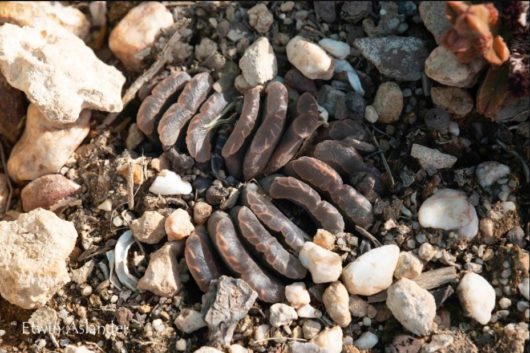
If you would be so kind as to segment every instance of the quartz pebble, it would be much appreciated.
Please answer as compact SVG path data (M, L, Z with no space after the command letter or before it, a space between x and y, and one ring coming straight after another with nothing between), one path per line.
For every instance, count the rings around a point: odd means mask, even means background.
M17 182L29 180L33 180L41 176L54 173L58 173L66 162L88 134L90 129L90 111L83 111L77 122L65 124L50 121L45 118L35 105L31 104L28 108L25 130L22 136L12 150L11 154L8 161L8 171L11 178Z
M469 240L475 237L478 232L479 221L474 207L467 199L466 194L462 191L450 189L441 189L424 201L418 212L418 219L422 227L437 228L447 230L453 230L457 232L462 239Z
M435 149L433 149L417 144L413 144L411 150L411 156L417 159L423 169L433 169L431 170L450 168L457 162L457 157L447 154L441 152Z
M26 93L29 100L36 105L44 117L51 121L66 123L71 123L79 119L82 109L91 109L114 112L118 112L122 110L121 90L126 78L112 66L103 63L83 41L73 34L58 27L20 27L9 24L5 24L0 27L0 70L10 85ZM68 53L67 57L63 53Z
M302 306L297 309L297 313L299 318L304 318L311 319L318 318L322 317L322 312L309 304L307 304Z
M370 349L376 346L379 340L377 336L373 333L368 331L369 332L365 332L356 340L353 343L354 346L360 349Z
M182 254L183 248L183 244L179 242L168 242L158 250L151 254L148 267L143 277L138 282L138 289L145 291L149 291L161 297L171 297L175 295L180 291L182 287L179 275L178 257Z
M286 47L287 56L290 63L296 67L303 75L310 79L316 79L329 80L333 75L335 65L334 61L322 48L315 44L300 36L296 36L290 40Z
M399 279L404 278L413 279L419 276L423 269L423 264L413 253L409 252L401 252L399 256L397 265L394 272L394 278Z
M305 320L302 326L302 330L304 338L309 339L311 339L315 337L321 330L322 325L317 321L313 320Z
M530 300L530 284L529 277L525 277L518 286L518 288L522 296L528 300Z
M0 228L0 279L0 295L9 302L25 309L32 309L44 306L61 287L70 281L66 263L70 254L74 248L78 235L73 223L61 219L52 212L39 208L28 213L21 214L16 221L0 221Z
M468 316L469 316L485 326L490 321L492 312L495 306L496 298L495 290L485 278L473 272L469 272L462 278L458 286L457 292L461 303Z
M368 122L373 123L377 122L379 118L379 116L377 112L373 106L371 105L367 105L369 106L366 106L364 117Z
M177 209L168 216L165 221L165 230L169 240L181 240L189 236L193 232L195 228L191 220L189 213L183 209Z
M455 55L448 49L442 46L439 46L433 50L425 62L425 73L427 76L435 81L448 86L467 88L473 86L476 81L477 75L481 70L485 62L480 58L474 60L467 64L461 63Z
M109 37L109 47L116 57L131 71L140 71L142 68L142 52L144 52L153 46L158 35L165 29L169 28L173 23L173 17L171 13L162 3L154 1L148 1L140 4L129 11L114 28Z
M431 87L431 96L434 104L447 111L460 117L464 117L472 111L473 107L473 99L466 89L455 87Z
M301 282L295 282L285 287L285 296L290 305L296 309L297 309L305 305L310 303L310 297L309 293L306 288L305 283Z
M328 53L334 57L338 59L345 59L349 54L350 56L351 48L347 43L329 38L325 38L320 40L318 44Z
M206 346L204 346L200 348L199 349L194 351L193 353L223 353L223 352L215 348Z
M249 22L250 26L254 28L258 32L263 34L268 32L271 26L274 21L274 17L265 4L258 4L253 7L249 9L247 13L249 18Z
M431 244L426 242L421 245L418 251L418 254L421 259L427 262L428 262L433 259L436 254L436 250Z
M399 253L399 247L395 245L385 245L369 251L359 257L345 267L342 274L342 280L350 294L369 296L377 293L389 287L392 283L392 277L398 261Z
M270 312L269 321L272 326L276 327L280 327L284 325L290 325L292 321L298 319L297 311L292 307L288 305L280 303L275 303L270 308Z
M324 349L326 353L341 353L343 342L342 344L343 334L342 329L338 326L333 326L335 327L325 329L314 338L310 340L311 342Z
M189 309L183 309L179 314L175 320L175 326L181 331L188 334L207 326L206 322L205 322L201 313L195 310Z
M164 195L184 195L188 194L192 192L192 188L191 184L187 182L182 180L181 177L174 172L166 169L163 169L156 178L150 187L149 191L155 194Z
M510 169L507 165L494 161L486 161L488 162L483 162L478 165L475 172L479 183L482 187L486 187L490 186L496 182L500 179L510 174Z
M40 207L48 210L52 208L56 205L79 192L81 188L78 184L59 174L53 174L40 177L27 184L22 190L20 197L22 202L23 210L27 212Z
M313 242L318 245L328 250L332 250L335 244L336 238L337 237L330 232L324 229L318 229L314 237L313 238Z
M276 77L277 73L277 62L275 54L271 45L266 37L260 37L248 47L239 62L239 66L242 72L243 77L250 87L266 83Z
M300 251L299 258L303 266L307 268L311 274L314 283L327 283L336 281L340 277L342 270L342 262L340 256L336 253L325 249L312 242L306 242Z
M131 222L131 230L133 235L135 239L141 242L148 244L155 244L159 242L166 235L165 228L165 217L157 211L145 211L142 216L138 219L136 219Z
M398 121L403 109L403 95L399 86L393 82L383 82L378 88L372 105L377 113L378 117L377 121L386 124L392 123Z
M419 336L427 335L431 331L436 313L436 304L433 295L428 291L420 287L416 282L403 278L392 285L388 290L386 303L395 318L409 331Z
M328 314L335 323L341 327L345 327L349 325L351 321L351 314L349 310L349 300L348 291L342 283L337 281L330 284L323 293L322 300Z

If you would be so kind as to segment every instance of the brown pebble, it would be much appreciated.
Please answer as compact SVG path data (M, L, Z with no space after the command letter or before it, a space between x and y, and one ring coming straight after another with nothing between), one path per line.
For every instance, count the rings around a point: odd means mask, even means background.
M205 202L201 201L199 201L194 205L193 212L193 217L195 224L200 225L204 224L207 220L211 214L213 209L212 206Z
M80 186L74 182L59 174L53 174L40 177L34 180L24 187L21 193L21 199L24 211L27 212L40 207L49 210L60 201L65 199L75 194L80 191Z

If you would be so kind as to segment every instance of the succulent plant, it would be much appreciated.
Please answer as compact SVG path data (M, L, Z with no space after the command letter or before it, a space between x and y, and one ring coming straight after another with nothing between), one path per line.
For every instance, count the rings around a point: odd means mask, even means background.
M466 63L470 62L476 58L481 56L492 65L501 65L508 60L510 54L507 46L502 37L497 34L497 28L499 13L492 3L473 5L459 1L447 1L446 6L446 13L447 17L452 24L452 28L445 33L442 39L443 45L453 51L460 61Z

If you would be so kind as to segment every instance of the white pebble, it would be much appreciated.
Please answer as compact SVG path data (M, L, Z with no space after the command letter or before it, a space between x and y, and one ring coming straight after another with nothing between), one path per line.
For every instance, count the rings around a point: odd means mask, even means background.
M316 319L321 318L322 316L322 312L309 304L307 304L297 309L297 313L299 318Z
M472 317L481 324L485 325L491 320L491 313L495 306L495 290L488 281L478 274L470 272L465 275L460 282L457 290L459 299L465 310L468 316Z
M193 232L195 228L192 222L189 213L183 209L177 209L168 216L165 221L165 231L167 234L169 240L181 240L189 236Z
M379 117L378 113L372 105L368 105L365 109L365 113L364 118L369 122L374 123L378 121Z
M510 174L510 169L507 165L494 161L488 161L486 162L480 163L477 167L475 172L479 183L482 187L486 187L490 186L500 179Z
M504 297L499 300L499 306L503 309L508 309L511 305L512 304L510 299L505 297Z
M374 333L367 331L369 332L365 332L355 341L353 343L354 346L360 349L370 349L374 347L378 342L378 338L377 335L373 334Z
M311 272L312 278L314 283L327 283L336 281L340 277L342 270L342 262L340 256L336 253L325 249L312 242L306 242L299 253L299 258L303 266L307 268Z
M270 313L269 320L271 325L275 327L280 327L284 325L289 325L294 320L299 319L296 310L292 307L288 305L281 303L275 303L270 308Z
M181 177L174 172L166 169L163 169L159 174L154 181L149 189L149 191L155 194L164 195L184 195L192 193L192 188L191 184L187 182L182 180Z
M436 254L436 249L429 243L423 243L419 248L418 253L419 257L423 260L428 262L433 259Z
M286 51L289 62L294 66L305 76L310 79L317 79L330 80L333 74L335 64L333 59L319 46L300 36L296 36L290 40L286 47Z
M399 256L397 265L394 272L394 278L399 279L404 278L413 279L419 276L423 269L423 264L415 255L410 252L401 252Z
M367 296L375 294L389 287L392 283L392 277L398 261L399 253L399 247L395 245L385 245L367 252L346 266L342 274L342 279L349 293Z
M342 327L345 327L349 325L351 321L351 314L349 310L349 298L347 290L342 283L337 281L332 283L324 292L322 297L322 301L330 318L337 324Z
M343 334L342 329L338 326L331 327L333 328L323 330L319 335L311 340L311 342L324 349L326 353L341 353L342 349L342 342Z
M350 46L346 43L341 41L334 40L329 38L325 38L320 40L318 44L328 53L338 59L344 59L350 54L351 50Z
M299 308L305 305L310 303L310 295L306 288L305 284L302 282L295 282L285 287L285 296L290 305L295 308Z
M185 333L191 333L200 329L207 326L205 322L201 313L195 310L189 309L183 309L179 314L175 320L175 326L181 331Z

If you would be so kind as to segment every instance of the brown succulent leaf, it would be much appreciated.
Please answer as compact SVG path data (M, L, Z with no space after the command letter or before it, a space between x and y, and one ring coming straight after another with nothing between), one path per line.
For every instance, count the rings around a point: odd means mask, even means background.
M322 228L332 233L339 233L344 231L345 226L343 217L337 209L330 203L321 199L320 195L309 185L293 177L286 177L273 175L269 177L264 178L262 184L267 193L274 199L282 199L287 200L306 210L319 225L319 228Z
M158 117L161 115L163 106L179 91L180 91L191 78L186 72L175 72L160 82L153 88L151 93L148 97L144 99L138 110L136 123L139 129L148 136L151 136L155 131L155 127Z
M510 55L509 49L501 36L496 36L493 41L492 47L484 51L484 57L487 61L493 65L497 66L501 65L509 59Z
M232 208L231 215L234 221L237 225L243 238L253 247L267 265L281 275L291 279L302 279L306 276L307 271L296 256L287 251L279 241L269 233L267 229L261 224L256 216L249 208L244 206Z
M250 180L260 175L263 171L273 152L280 140L285 123L288 103L288 93L286 88L281 82L271 82L267 88L267 93L266 104L263 121L256 133L245 156L243 166L243 173L245 180Z
M280 211L277 207L273 205L268 196L263 193L255 183L247 183L244 187L241 195L243 204L250 209L267 228L273 232L282 235L285 243L286 244L297 253L299 252L306 240L309 240L309 236Z
M346 119L342 120L336 120L329 123L327 128L321 130L323 132L318 134L317 139L319 141L330 139L335 140L342 140L346 138L353 138L361 141L366 139L367 135L365 130L360 122L350 119Z
M176 103L171 106L163 115L158 126L158 131L161 143L167 149L175 144L181 132L185 125L193 116L207 96L211 88L213 81L209 73L201 73L194 76L185 86Z
M328 164L337 171L342 174L346 174L352 176L356 174L357 172L365 169L365 164L361 155L352 147L345 144L340 141L330 140L326 140L316 145L313 154L314 157Z
M480 87L477 94L476 105L477 112L491 119L494 119L496 114L507 104L511 96L508 87L508 75L509 69L508 65L504 65L498 68L494 67L490 67L485 78Z
M299 98L297 104L297 115L285 132L278 146L275 150L265 169L265 174L270 174L280 169L292 159L297 153L305 140L311 136L322 123L318 109L318 104L315 98L309 93L304 93Z
M203 163L210 160L212 153L212 147L211 140L214 130L213 124L219 119L223 110L228 104L227 100L222 93L218 93L216 92L208 98L201 108L199 113L192 118L188 127L186 137L186 143L189 154L199 163Z
M195 227L195 231L186 239L185 254L185 260L189 271L199 287L203 292L207 292L211 281L218 279L223 273L221 263L214 251L212 251L213 247L208 237L208 234L204 226Z
M268 303L274 303L281 302L284 298L284 286L276 279L262 269L252 258L239 239L234 225L228 214L222 211L215 211L208 220L208 231L213 242L220 254L222 259L229 268L240 276L253 289L257 292L260 299Z
M347 184L343 184L341 187L333 191L330 195L333 201L349 221L357 225L364 227L371 225L373 221L373 216L372 205L368 199L354 188Z

